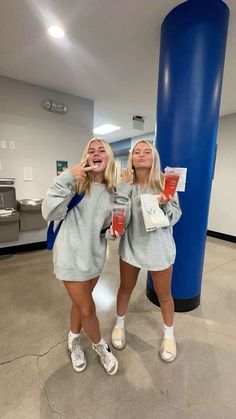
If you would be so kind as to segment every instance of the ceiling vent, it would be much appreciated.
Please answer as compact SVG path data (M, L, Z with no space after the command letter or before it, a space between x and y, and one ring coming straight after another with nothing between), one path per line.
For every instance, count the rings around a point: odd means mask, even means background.
M132 121L133 119L133 129L135 129L143 131L144 127L144 118L141 116L135 115L137 116L133 116Z

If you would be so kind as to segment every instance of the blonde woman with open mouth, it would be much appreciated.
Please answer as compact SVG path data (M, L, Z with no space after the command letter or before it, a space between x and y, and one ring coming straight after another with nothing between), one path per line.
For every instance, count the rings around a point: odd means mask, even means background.
M80 333L82 328L91 340L93 349L98 355L102 365L109 375L115 375L118 369L118 363L109 346L101 336L99 321L97 317L95 304L92 296L92 292L97 283L105 262L106 254L106 239L104 231L110 227L112 214L112 203L114 199L115 169L113 152L106 140L94 138L89 141L85 148L81 161L73 167L60 174L49 189L42 206L43 217L48 221L53 220L58 223L63 220L53 247L54 275L62 281L72 302L70 317L70 331L68 335L68 351L74 370L81 373L86 367L87 363L85 354L80 342ZM76 193L81 194L82 198L78 204L69 211L67 207Z

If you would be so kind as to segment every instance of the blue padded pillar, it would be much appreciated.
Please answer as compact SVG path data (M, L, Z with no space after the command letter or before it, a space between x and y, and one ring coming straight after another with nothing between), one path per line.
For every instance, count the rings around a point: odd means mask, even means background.
M157 105L157 123L156 146L159 151L163 169L167 166L187 168L187 179L185 192L178 193L183 214L181 219L174 228L174 233L177 249L177 255L173 273L172 289L176 311L186 311L191 310L198 306L200 302L201 284L207 227L209 204L214 165L220 102L227 34L229 11L225 3L219 0L189 0L174 8L167 16L162 24ZM159 305L150 276L148 274L147 287L147 296L153 302Z

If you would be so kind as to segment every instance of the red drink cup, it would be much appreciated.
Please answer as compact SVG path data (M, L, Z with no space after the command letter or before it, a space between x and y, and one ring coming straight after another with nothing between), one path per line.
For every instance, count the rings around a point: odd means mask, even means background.
M164 185L164 189L163 194L168 198L170 194L173 198L174 194L175 194L179 179L180 176L177 174L172 173L168 173L164 175L165 180Z
M112 224L113 230L117 232L120 236L124 233L125 223L125 213L126 209L125 206L117 204L114 204L112 207Z

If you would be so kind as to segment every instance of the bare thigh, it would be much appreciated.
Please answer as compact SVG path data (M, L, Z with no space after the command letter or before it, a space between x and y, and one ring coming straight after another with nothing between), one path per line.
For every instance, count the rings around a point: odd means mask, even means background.
M98 280L98 277L90 280L85 281L81 282L75 281L64 281L64 285L67 291L69 296L74 304L78 306L80 310L84 307L90 307L94 305L93 299L92 296L92 292Z
M132 292L136 284L140 270L141 269L129 264L121 259L120 260L120 287L125 290L129 292Z
M159 298L163 298L167 297L171 295L171 287L172 273L173 267L171 266L166 269L161 271L152 271L150 272L155 290Z

